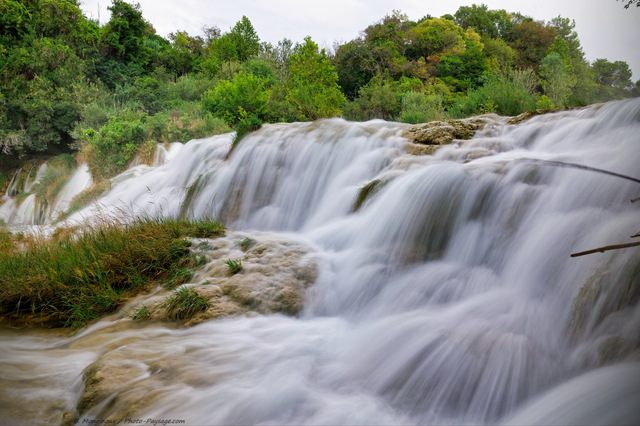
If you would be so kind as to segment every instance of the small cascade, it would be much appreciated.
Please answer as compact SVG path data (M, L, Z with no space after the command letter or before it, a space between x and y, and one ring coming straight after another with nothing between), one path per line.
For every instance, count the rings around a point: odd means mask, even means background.
M92 179L86 164L82 164L72 171L66 182L59 187L56 196L48 202L44 194L49 194L52 188L45 188L43 181L50 168L47 161L38 166L31 164L24 166L15 173L6 192L2 197L4 201L0 206L0 219L7 225L39 225L52 223L69 208L71 200L78 194L93 184ZM59 180L54 180L48 185L60 185Z

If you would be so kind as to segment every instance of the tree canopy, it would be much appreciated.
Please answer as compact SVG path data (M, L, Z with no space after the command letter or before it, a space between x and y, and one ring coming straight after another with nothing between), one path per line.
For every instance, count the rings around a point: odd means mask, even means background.
M102 158L117 165L110 173L117 171L133 154L158 141L185 140L214 132L261 122L308 120L337 116L355 120L378 118L411 122L489 112L516 114L533 108L570 106L640 95L640 82L633 83L628 63L603 59L587 62L573 20L559 16L547 22L503 9L493 10L484 4L463 6L454 12L437 18L428 14L414 21L398 9L363 29L357 38L337 44L328 53L307 36L299 45L286 38L274 45L262 41L246 15L225 32L213 23L196 35L177 28L164 39L144 17L140 4L111 0L109 20L102 25L84 16L77 0L0 0L0 151L4 156L87 149L87 158ZM624 0L625 7L640 3Z

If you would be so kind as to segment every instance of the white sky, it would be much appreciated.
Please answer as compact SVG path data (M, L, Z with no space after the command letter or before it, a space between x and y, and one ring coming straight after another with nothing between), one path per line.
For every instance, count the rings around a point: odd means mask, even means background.
M599 58L605 58L611 61L622 60L627 62L634 73L633 82L640 78L640 49L637 44L640 39L640 6L624 9L622 1L609 0L444 0L200 0L128 0L140 4L144 18L152 24L159 35L164 37L177 30L184 30L193 35L199 35L203 26L216 26L226 33L244 14L250 19L261 40L275 44L285 37L300 43L307 34L322 47L332 47L335 41L346 42L355 38L369 25L378 21L393 10L402 10L411 20L416 20L428 14L438 17L448 13L453 14L461 5L486 4L491 9L504 9L510 12L519 12L539 20L549 20L559 15L575 20L577 32L587 59L591 62ZM107 9L112 0L82 0L82 8L86 15L103 23L108 21L110 15Z

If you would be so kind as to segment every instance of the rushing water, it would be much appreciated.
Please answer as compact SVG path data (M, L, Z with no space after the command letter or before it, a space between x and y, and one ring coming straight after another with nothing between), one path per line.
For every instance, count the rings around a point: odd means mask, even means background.
M180 419L192 424L581 424L640 423L637 402L640 398L640 289L640 247L570 258L571 253L626 241L638 230L638 205L629 202L640 195L640 184L596 172L529 161L547 160L577 163L640 178L640 99L535 117L522 124L508 125L500 118L472 140L443 147L434 156L416 157L404 154L403 124L381 122L349 123L339 120L268 126L246 138L226 160L231 134L170 146L153 167L138 165L113 180L113 189L95 205L70 217L71 221L89 220L94 214L153 214L221 217L231 228L285 234L308 245L319 263L319 276L307 294L305 309L299 317L265 315L210 321L188 328L114 318L102 321L73 337L0 329L0 423L57 423L81 401L80 421L111 419ZM96 367L113 382L107 393L89 401L81 399L83 369ZM353 205L357 189L376 177L387 183L354 214Z

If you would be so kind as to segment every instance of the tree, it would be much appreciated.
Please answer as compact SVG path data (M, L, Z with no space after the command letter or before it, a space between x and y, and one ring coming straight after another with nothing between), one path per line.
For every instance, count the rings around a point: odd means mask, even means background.
M539 72L541 79L541 84L545 92L552 101L554 105L565 105L572 88L575 83L572 79L573 75L570 75L565 64L559 54L555 53L550 53L544 58L540 67Z
M523 69L530 68L537 69L541 61L546 55L549 48L556 38L556 31L554 27L541 22L531 20L515 25L514 30L514 39L512 46L517 52L517 60L516 65Z
M234 26L229 32L220 37L211 40L211 47L215 54L223 60L228 62L235 61L243 62L259 53L261 48L259 38L253 26L248 18L244 15Z
M631 80L632 73L627 63L622 61L611 62L605 59L598 59L592 64L592 68L595 74L596 81L599 86L598 96L598 100L603 101L611 99L619 99L631 96L634 85Z
M287 98L296 108L300 120L312 120L320 118L339 116L345 99L338 86L338 75L327 57L324 48L319 52L317 44L312 41L310 37L306 37L304 42L291 57L290 76L287 87Z
M223 119L229 124L234 125L247 118L254 117L263 119L266 113L266 109L270 95L268 87L268 80L264 78L242 71L235 74L232 80L224 80L219 82L214 89L205 92L202 101L202 105L204 109Z
M144 37L155 32L152 26L148 22L143 19L139 3L132 5L122 0L113 0L113 4L107 8L111 11L111 17L109 21L102 29L102 43L106 51L106 57L122 62L131 62L144 63L146 58L146 53L143 47Z
M421 57L427 60L434 55L441 55L451 53L461 53L466 49L465 38L465 32L463 28L457 25L451 20L440 18L431 18L420 23L410 30L408 36L412 46L407 50L407 54L410 58L417 59Z
M479 6L474 4L470 6L462 6L455 12L455 22L464 29L471 27L480 34L492 38L510 39L512 35L514 23L511 19L511 15L504 10L488 10L487 5L483 4Z

